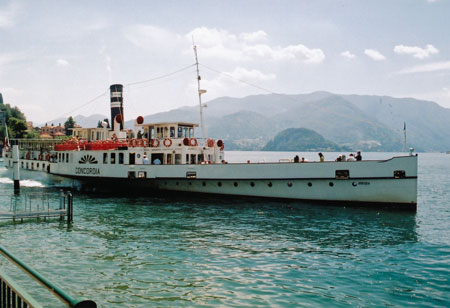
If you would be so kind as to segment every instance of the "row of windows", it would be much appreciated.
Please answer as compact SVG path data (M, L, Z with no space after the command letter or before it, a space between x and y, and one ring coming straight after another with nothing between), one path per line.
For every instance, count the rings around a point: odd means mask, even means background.
M24 168L26 169L36 170L39 169L41 165L38 161L36 164L36 169L35 169L35 165L34 162L28 163L30 162L26 162L25 165L23 161L21 163L21 168L24 169ZM44 164L46 163L42 163L42 170L45 170L46 165ZM10 164L11 167L12 164ZM9 162L11 163L11 161Z
M289 187L293 187L293 183L292 182L288 182L285 184ZM251 182L248 184L252 187L254 187L256 186L255 182ZM238 182L234 182L233 185L234 187L238 187L239 185L239 183ZM273 187L273 183L271 182L270 182L266 184L269 187ZM218 187L222 187L222 182L218 181L217 184ZM312 187L314 185L310 182L309 182L306 184L310 187ZM329 186L333 188L334 184L333 182L329 182ZM202 183L202 186L206 186L207 184L204 180ZM180 186L180 182L179 182L174 183L178 186L179 184ZM168 185L168 182L164 182L164 185ZM190 187L192 183L193 182L189 182Z

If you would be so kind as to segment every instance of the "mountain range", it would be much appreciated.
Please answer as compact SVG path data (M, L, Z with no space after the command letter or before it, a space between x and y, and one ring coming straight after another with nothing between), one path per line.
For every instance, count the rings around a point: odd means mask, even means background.
M406 124L407 140L407 147L413 147L418 151L445 151L450 149L450 109L444 108L433 102L408 98L397 98L385 96L351 95L342 95L325 92L313 92L315 93L294 95L280 94L252 95L242 98L222 97L209 101L203 112L209 138L224 139L227 149L242 150L260 150L278 133L288 128L307 128L315 131L338 145L355 150L376 151L402 151L404 144L404 128ZM168 121L199 122L198 106L180 108L165 112L144 116L146 123ZM86 123L87 119L92 120L91 126L96 126L98 121L107 117L100 115L87 117L74 117L78 124ZM132 127L135 119L125 122L125 127Z

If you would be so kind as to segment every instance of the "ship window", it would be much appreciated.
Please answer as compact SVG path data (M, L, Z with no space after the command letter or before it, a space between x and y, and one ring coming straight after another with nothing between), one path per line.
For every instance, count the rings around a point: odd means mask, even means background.
M117 163L122 164L124 163L124 153L119 153L118 158L119 162Z
M175 164L181 164L181 154L175 154Z
M272 182L269 182L268 185L268 187L272 187Z
M170 127L170 138L174 138L175 136L175 127Z
M116 156L115 153L111 153L110 158L110 162L111 164L115 164L115 160Z
M182 127L178 127L178 138L181 138L182 136Z
M254 182L250 182L250 186L253 187L255 186L255 183Z
M394 178L398 179L401 178L405 178L406 174L404 170L395 170L394 173Z
M194 130L195 129L191 128L189 130L189 138L195 137L194 136Z
M108 153L103 153L103 164L107 164L108 162Z
M147 176L146 177L146 172L144 171L138 171L138 178L146 178Z
M129 153L129 163L130 165L134 165L135 163L135 156L136 156L134 152L130 152L132 153Z
M25 163L21 162L21 168L24 168L24 164Z
M187 127L183 127L183 137L189 137L188 130L188 128Z
M234 187L238 187L238 183L236 182L234 182Z
M27 161L26 165L26 169L29 169L29 163Z
M34 169L34 163L31 163L31 169Z
M338 179L348 179L349 177L349 170L336 170L335 173L335 178Z
M332 187L334 186L334 183L333 182L329 182L329 186Z
M42 169L45 170L45 164L42 164Z
M292 187L293 183L292 185L292 182L288 182L287 185L288 187Z
M70 162L69 161L69 153L66 153L66 163Z
M190 164L196 164L196 155L195 154L191 154L190 159Z
M202 154L198 154L197 161L198 163L202 163L204 160L204 155Z
M206 182L202 182L202 186L206 186Z
M173 155L171 154L167 154L166 157L166 163L168 164L172 164L172 159Z
M222 185L222 183L220 182L218 182L218 186L221 187Z
M186 154L186 164L189 164L189 154Z
M189 171L187 172L186 173L186 178L193 179L194 179L198 176L196 176L196 172L194 171Z
M310 183L309 181L308 186L311 187L312 185L311 181Z
M128 174L128 178L133 179L136 177L136 173L133 171L129 171Z
M36 168L39 168L39 163L37 163L36 166Z

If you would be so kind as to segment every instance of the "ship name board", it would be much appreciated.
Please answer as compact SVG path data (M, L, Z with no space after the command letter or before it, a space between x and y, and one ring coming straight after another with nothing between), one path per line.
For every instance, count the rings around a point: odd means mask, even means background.
M100 175L100 169L98 168L92 168L76 167L75 170L75 174L88 175Z

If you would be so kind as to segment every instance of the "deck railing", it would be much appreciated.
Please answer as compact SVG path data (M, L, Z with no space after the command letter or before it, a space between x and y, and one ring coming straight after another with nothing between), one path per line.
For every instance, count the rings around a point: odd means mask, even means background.
M12 263L29 275L63 302L67 307L76 308L95 308L97 307L96 303L90 300L78 299L74 299L67 294L59 287L50 281L6 250L4 247L0 246L0 254L7 258ZM0 308L41 308L42 306L25 291L16 284L13 280L0 270Z

